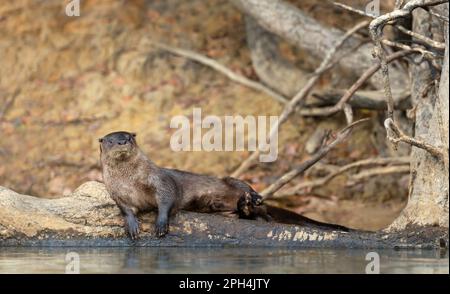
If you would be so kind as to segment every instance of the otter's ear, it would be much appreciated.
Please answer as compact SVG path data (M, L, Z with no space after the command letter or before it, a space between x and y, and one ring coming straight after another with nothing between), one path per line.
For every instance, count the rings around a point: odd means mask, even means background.
M135 133L131 133L132 137L135 138L137 134Z
M104 142L103 141L103 138L99 138L98 141L100 143Z

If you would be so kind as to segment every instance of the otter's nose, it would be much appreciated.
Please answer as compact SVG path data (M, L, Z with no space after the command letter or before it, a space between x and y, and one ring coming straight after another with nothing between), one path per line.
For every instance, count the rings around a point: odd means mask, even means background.
M122 140L118 140L117 143L119 145L125 145L127 142L128 141L124 139Z

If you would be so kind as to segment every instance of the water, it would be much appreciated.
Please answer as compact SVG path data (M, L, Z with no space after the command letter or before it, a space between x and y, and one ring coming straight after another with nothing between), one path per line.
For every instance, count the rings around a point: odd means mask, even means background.
M417 250L407 251L383 250L367 250L293 249L243 248L117 248L50 248L2 247L0 251L0 273L65 273L66 267L72 269L73 262L70 258L66 261L66 253L75 252L79 257L79 263L80 273L365 273L365 268L370 261L365 260L367 252L376 251L380 257L380 273L449 273L449 258L448 251Z

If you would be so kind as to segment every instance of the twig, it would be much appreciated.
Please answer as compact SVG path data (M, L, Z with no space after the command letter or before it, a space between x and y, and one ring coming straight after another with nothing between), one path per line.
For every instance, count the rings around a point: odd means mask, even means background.
M332 4L343 9L347 10L360 15L363 16L371 17L372 18L377 17L375 16L370 14L365 12L365 11L354 8L348 5L344 4L338 2L330 1Z
M297 167L293 169L279 178L276 182L272 184L261 193L264 199L273 195L273 194L300 174L302 173L312 166L324 157L337 145L346 139L350 133L353 128L360 123L365 122L369 120L368 118L357 121L349 125L339 132L334 140L330 143L326 145L321 148L309 159L305 161Z
M103 121L111 119L115 117L117 117L113 115L102 115L104 116L90 117L81 117L69 119L68 120L56 121L52 120L48 121L35 121L34 123L39 125L55 127L57 126L72 125L85 124L92 123L98 121Z
M386 45L406 50L411 50L419 53L433 65L436 69L440 71L442 70L442 66L438 63L436 59L438 58L442 58L442 56L440 56L433 52L427 50L420 47L411 47L407 45L385 39L384 38L381 42Z
M384 124L387 131L387 135L389 140L393 143L395 149L399 142L403 142L411 145L425 150L435 157L441 159L445 159L445 151L441 148L437 147L418 139L410 137L403 133L400 129L395 123L392 119L389 118L385 120Z
M449 18L445 16L444 16L432 11L431 9L426 10L429 11L427 12L434 16L445 22L449 23Z
M396 28L400 30L402 32L425 43L431 47L441 50L445 50L445 44L441 42L436 41L430 38L417 33L407 29L404 27L400 25L396 25Z
M401 165L399 166L378 167L366 170L359 173L351 176L352 177L348 180L354 184L375 176L377 176L397 173L410 173L410 169L409 165Z
M278 130L280 125L284 123L297 107L307 96L319 79L321 75L333 65L332 61L336 53L342 46L349 37L362 28L368 25L367 20L358 24L348 31L326 55L320 65L305 85L286 105L281 114L277 122L270 131L269 138L272 138ZM245 160L241 164L231 175L233 177L238 177L249 168L250 168L261 152L258 150L254 152Z
M200 63L213 69L221 73L227 77L231 80L258 91L264 92L278 101L285 104L289 102L287 98L262 84L235 73L231 70L226 67L213 59L207 57L192 51L184 49L173 47L168 45L153 41L148 41L152 45L156 47L177 55L182 56Z
M301 114L305 116L327 116L335 113L341 110L344 106L360 87L362 87L367 80L380 69L381 65L380 63L374 65L365 72L345 93L341 98L334 106L317 108L310 108L301 110ZM394 53L386 58L386 62L389 63L397 59L408 55L415 52L413 50L404 50Z
M354 108L363 109L381 110L385 109L385 100L382 92L378 90L357 90L347 102ZM313 97L317 98L319 101L307 103L304 109L299 110L299 114L305 116L309 115L308 110L315 107L321 107L334 106L340 99L346 93L347 89L329 89L322 91L313 93ZM396 109L407 110L411 108L411 102L409 99L411 95L409 89L399 90L393 91Z
M445 44L431 39L425 36L419 34L407 29L401 25L395 24L396 29L397 28L404 33L413 37L425 43L431 47L441 50L445 50ZM357 14L368 17L372 18L376 18L377 17L366 12L338 2L331 2L335 5L339 7ZM386 23L389 24L394 24L392 23L394 22L390 21Z
M426 58L430 60L434 60L437 57L439 57L436 53L429 51L420 47L412 47L405 44L389 40L385 39L384 38L381 42L386 45L393 47L394 47L405 50L411 50L417 52L421 54Z
M374 158L366 159L354 162L341 167L327 175L321 178L312 181L304 182L300 183L293 187L285 190L278 193L274 194L273 198L277 198L285 196L298 195L302 191L306 189L312 189L318 187L323 186L329 182L336 177L344 173L354 169L370 166L397 165L409 165L410 161L410 157L389 157L385 158Z
M387 137L394 145L395 148L399 141L404 142L425 150L437 158L444 160L444 151L432 145L410 137L405 135L395 124L393 114L394 108L394 104L390 85L388 67L384 50L381 44L382 31L384 26L387 22L399 19L410 15L415 8L431 6L445 3L449 0L412 0L405 5L402 9L398 9L378 17L371 22L369 29L372 39L375 44L375 55L379 58L383 77L385 97L388 108L387 113L387 118L384 123L387 133Z

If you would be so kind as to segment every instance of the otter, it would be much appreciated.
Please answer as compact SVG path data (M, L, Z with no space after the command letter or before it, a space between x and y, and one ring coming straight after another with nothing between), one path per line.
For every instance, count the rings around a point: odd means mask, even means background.
M157 237L162 237L168 233L169 225L169 216L181 210L209 213L232 213L237 215L241 218L254 219L261 218L269 221L270 217L262 203L262 197L247 184L240 180L230 177L220 178L173 169L164 168L158 166L146 156L138 146L136 140L136 134L123 131L111 133L99 139L100 147L100 157L103 173L103 179L108 192L119 208L124 217L126 230L131 240L139 237L139 224L137 218L138 213L151 210L158 210L155 225L155 232Z
M203 175L180 170L160 167L148 158L137 145L135 133L122 131L111 133L99 139L100 145L100 156L103 173L103 179L108 192L119 208L124 217L126 231L131 239L137 239L139 234L139 224L137 216L140 212L155 210L159 211L155 223L155 232L157 237L163 237L168 233L169 225L169 216L181 210L209 213L220 213L228 216L235 215L240 218L249 219L261 219L267 221L275 221L280 223L301 225L324 230L330 230L351 231L351 229L340 225L324 223L313 220L288 210L264 204L263 199L251 186L240 180L230 177L219 178L207 175Z

